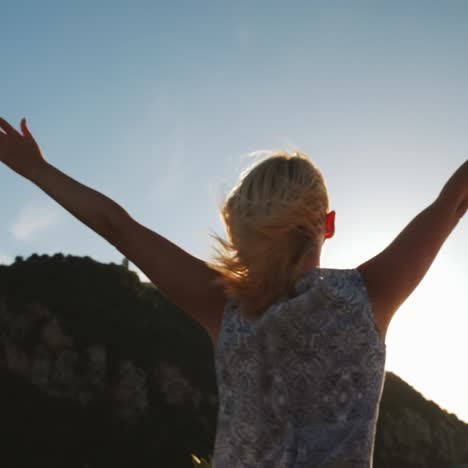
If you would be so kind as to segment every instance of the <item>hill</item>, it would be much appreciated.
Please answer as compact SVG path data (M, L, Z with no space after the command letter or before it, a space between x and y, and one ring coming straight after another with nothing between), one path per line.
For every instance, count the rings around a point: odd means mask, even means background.
M0 465L7 468L36 466L80 468L129 467L192 467L190 453L206 458L212 453L216 427L217 395L212 345L203 328L171 303L153 286L139 281L138 276L123 265L99 263L89 257L33 255L25 260L18 256L11 266L0 265ZM387 373L376 436L375 467L453 467L468 462L468 426L429 401L394 374Z

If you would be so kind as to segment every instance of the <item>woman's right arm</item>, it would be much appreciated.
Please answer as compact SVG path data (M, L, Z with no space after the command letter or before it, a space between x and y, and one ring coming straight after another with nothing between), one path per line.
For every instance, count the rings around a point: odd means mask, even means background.
M437 199L412 220L386 249L357 268L364 279L377 324L384 338L390 322L394 314L419 284L425 275L443 244L468 209L468 161L465 161L446 183Z

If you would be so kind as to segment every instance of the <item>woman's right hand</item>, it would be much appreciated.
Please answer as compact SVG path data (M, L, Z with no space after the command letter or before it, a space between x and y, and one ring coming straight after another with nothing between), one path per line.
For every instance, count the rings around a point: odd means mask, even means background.
M47 163L38 144L32 135L27 125L25 117L21 121L20 126L22 134L12 127L7 121L0 117L0 161L19 174L30 180L34 180L41 170Z

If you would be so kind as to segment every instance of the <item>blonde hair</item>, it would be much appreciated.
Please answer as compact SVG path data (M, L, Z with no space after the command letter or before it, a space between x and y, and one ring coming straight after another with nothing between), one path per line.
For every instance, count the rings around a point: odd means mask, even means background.
M210 234L219 245L213 247L216 253L207 264L221 274L216 282L223 284L226 294L240 302L248 318L253 319L259 318L264 310L280 297L291 294L295 283L305 267L306 254L310 252L319 253L324 234L325 221L329 208L328 194L322 174L305 153L298 151L292 154L282 150L271 155L242 174L239 182L231 191L220 208L220 212L226 226L227 240L223 239L215 233Z

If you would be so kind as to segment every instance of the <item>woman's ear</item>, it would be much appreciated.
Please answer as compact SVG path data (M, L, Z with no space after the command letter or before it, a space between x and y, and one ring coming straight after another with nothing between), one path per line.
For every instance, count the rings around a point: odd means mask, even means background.
M333 237L335 233L335 221L336 213L335 211L331 211L326 215L325 230L325 239L328 239Z

